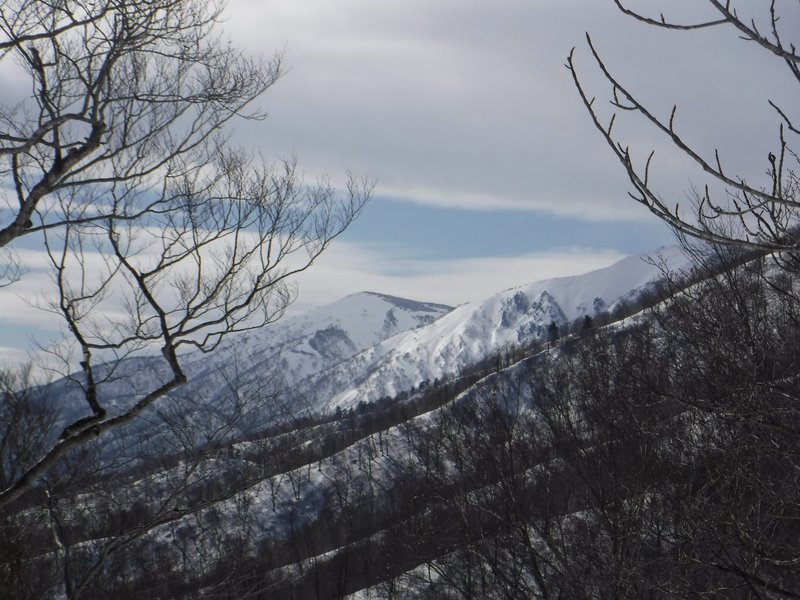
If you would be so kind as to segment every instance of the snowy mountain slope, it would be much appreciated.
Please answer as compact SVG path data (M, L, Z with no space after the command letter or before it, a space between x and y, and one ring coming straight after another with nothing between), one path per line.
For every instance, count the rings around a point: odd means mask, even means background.
M634 393L630 404L614 392L607 406L623 405L610 419L614 431L580 426L589 415L570 395L549 411L536 411L559 401L561 372L576 378L576 388L585 392L608 357L595 343L607 338L575 335L556 348L528 345L509 362L482 361L445 381L366 405L357 404L382 389L403 391L436 373L448 375L449 362L475 362L506 346L547 336L549 323L568 324L612 308L648 289L660 273L645 254L583 276L548 280L506 290L477 303L463 306L426 325L381 340L393 327L434 317L417 303L373 294L358 294L292 321L294 328L269 335L264 330L230 339L217 366L199 356L191 368L208 381L225 360L239 362L250 385L262 385L267 366L276 364L298 383L291 392L316 391L321 399L332 389L361 391L354 400L341 393L328 405L358 409L313 414L280 427L230 439L216 429L202 452L154 454L140 464L125 459L121 471L106 479L114 507L107 525L84 528L73 547L100 552L126 520L141 513L151 529L130 547L123 547L109 572L121 589L143 587L142 597L179 597L163 592L178 572L187 597L246 597L253 589L274 600L324 597L383 598L403 589L402 573L409 573L418 598L446 595L430 585L451 564L447 557L462 551L471 559L510 562L516 544L501 545L519 532L525 540L538 540L544 522L569 533L560 549L570 553L577 532L608 508L587 489L587 473L598 473L597 489L611 489L637 511L651 510L673 524L672 512L662 513L658 499L669 449L652 456L657 469L626 468L628 456L637 461L639 432L647 432L642 450L652 448L658 434L673 441L674 424L695 410L656 391L643 399L638 385L618 384ZM647 314L638 313L608 326L620 334L608 348L611 356L632 350L637 361L642 346L623 343L660 328L625 330ZM94 519L91 494L61 498L56 508ZM674 271L689 266L679 252L669 249L658 253ZM673 449L693 485L697 470L685 468L690 452L682 444L664 445ZM710 421L705 413L699 421L686 418L686 432L695 452L698 427ZM630 363L624 360L608 373L613 384ZM619 472L622 482L612 489L606 474ZM633 484L644 472L654 477L639 488ZM149 495L149 504L127 509L137 498ZM559 372L560 360L580 358ZM44 519L44 537L57 539ZM487 539L484 556L472 550ZM95 591L103 589L108 580L97 578ZM569 407L568 424L562 423L563 407ZM730 505L723 496L721 508L727 516ZM720 452L716 442L710 451L716 460ZM319 375L303 376L322 364ZM360 353L356 348L379 340ZM709 285L699 278L691 286ZM219 406L206 401L205 410Z
M455 308L368 292L354 294L331 304L253 331L231 336L212 354L192 353L182 357L189 380L177 393L202 405L224 400L234 381L240 392L281 397L280 404L294 413L303 409L331 410L398 394L426 380L448 377L498 351L544 338L551 323L563 326L585 315L595 315L635 296L661 276L660 262L675 270L686 268L689 263L679 248L673 247L626 258L611 266L582 275L541 281L502 291L482 301ZM118 382L105 385L103 392L112 413L126 405L136 390L146 389L165 375L154 359L136 359L120 366ZM257 420L268 419L268 409Z
M399 333L430 324L453 308L444 305L421 302L370 292L352 294L331 304L262 328L230 337L211 355L196 353L184 358L188 376L204 379L204 387L210 384L208 377L220 370L231 372L233 365L241 377L247 373L260 377L279 371L282 382L289 386L306 377L324 370Z
M505 290L483 301L463 305L426 327L405 332L382 342L344 362L313 381L319 392L324 390L330 398L329 407L350 407L362 400L371 401L383 396L396 394L422 381L451 376L463 368L508 346L529 343L545 337L548 326L553 322L561 327L585 315L593 315L613 308L621 302L632 299L662 277L661 264L673 270L688 269L690 262L678 247L669 247L650 253L628 257L608 267L582 275L546 280Z
M305 378L324 371L392 336L407 330L427 325L453 309L444 305L421 302L370 292L352 294L329 305L317 308L302 315L285 319L258 329L230 336L212 353L193 352L182 356L183 367L189 381L178 390L177 394L202 404L230 395L231 385L255 387L272 394L289 389ZM114 379L100 386L101 397L110 415L121 411L138 397L155 387L154 383L167 380L168 372L164 360L158 356L127 359L116 365ZM71 382L63 380L52 385L52 396L58 397L64 419L79 418L86 410L86 405L77 386L80 376L76 374Z
M365 407L291 425L294 429L254 432L259 435L229 438L216 428L207 452L193 453L170 463L159 451L157 461L136 463L120 452L130 469L127 482L117 481L117 498L158 483L166 496L169 482L181 482L187 472L195 474L188 498L205 498L204 494L219 495L212 507L180 516L181 502L176 500L176 516L153 530L144 546L156 563L204 565L226 560L225 547L203 533L218 528L233 537L238 534L236 557L266 577L272 598L317 597L294 592L312 575L331 582L338 557L346 562L364 547L373 550L364 556L382 556L380 548L396 546L394 535L419 508L408 479L393 479L417 471L413 433L433 430L443 406L471 400L480 406L510 376L547 353L540 353L494 374L479 370L453 381ZM646 289L661 273L644 256L628 258L606 269L576 277L547 280L506 290L482 301L454 309L368 293L356 294L336 303L264 329L230 338L215 356L186 355L191 382L178 393L199 397L198 415L224 404L227 377L234 373L245 387L260 388L275 374L295 397L320 399L316 407L351 407L361 401L406 390L423 380L446 376L461 366L471 365L509 344L524 343L545 335L550 322L562 324L608 309ZM679 252L665 250L660 253L674 269L686 264ZM445 525L450 521L421 510L424 526ZM404 489L409 491L408 506L398 500ZM393 567L412 568L397 559ZM148 570L141 581L148 581L153 569ZM380 564L383 577L392 574ZM145 553L131 552L137 561ZM402 332L387 338L394 329Z

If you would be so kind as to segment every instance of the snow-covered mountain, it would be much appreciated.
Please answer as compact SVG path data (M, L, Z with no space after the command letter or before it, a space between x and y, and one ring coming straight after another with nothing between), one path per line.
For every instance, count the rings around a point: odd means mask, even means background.
M347 296L331 304L262 328L230 337L211 355L196 353L184 357L185 369L191 382L188 386L202 390L206 395L210 391L223 391L227 382L234 380L244 387L253 386L264 387L267 381L273 391L286 394L288 390L307 389L302 382L321 375L338 365L396 335L427 326L452 310L449 306L405 299L372 292L362 292Z
M213 354L189 353L182 358L189 381L177 393L207 405L230 394L232 382L242 391L281 396L281 404L294 412L307 408L317 411L351 407L359 403L397 394L424 382L448 377L496 352L544 338L551 323L563 327L582 317L613 309L620 303L634 298L662 275L662 264L674 270L685 268L689 263L677 246L627 258L609 267L581 275L540 281L499 292L484 300L463 305L457 308L366 292L350 295L336 302L255 330L231 336ZM113 414L166 374L155 359L136 359L119 366L117 382L104 385L105 402Z
M190 381L141 420L142 425L106 437L103 457L120 470L107 480L120 519L129 517L124 498L147 497L154 518L141 508L151 530L136 547L122 549L137 566L145 555L152 565L173 564L198 578L193 585L213 587L217 574L226 582L232 569L257 572L270 598L343 597L344 588L333 590L340 573L346 573L352 591L373 585L453 549L437 541L455 539L461 523L452 521L443 510L454 490L471 489L450 485L452 476L493 499L494 474L470 479L472 466L461 472L446 452L452 438L439 445L439 428L451 408L476 407L475 417L506 389L528 409L534 405L531 387L520 397L517 385L531 376L546 358L560 358L528 345L518 361L499 370L482 366L461 377L393 398L426 380L447 378L510 346L524 346L547 337L551 323L564 327L635 299L662 277L661 264L673 271L687 270L689 263L677 248L626 258L610 267L582 275L541 281L501 291L484 300L454 308L366 292L353 295L300 316L229 338L213 355L187 354L182 357ZM119 379L142 385L159 373L152 358L127 361L119 367L132 376ZM87 529L84 545L117 533L117 519L105 528ZM264 391L281 395L278 413L258 395ZM148 586L154 567L125 576ZM225 420L224 410L254 392L257 401L243 404ZM74 502L73 513L82 510L84 498L79 494L61 501L60 509ZM235 540L236 559L219 539ZM282 421L282 409L307 418ZM407 544L421 533L424 543L415 547ZM465 426L474 436L479 417ZM117 402L131 401L121 386ZM415 549L401 554L392 553L397 547ZM405 543L397 543L398 534L408 535ZM359 402L384 399L362 407ZM225 565L216 572L208 565Z
M593 316L634 298L663 276L663 266L675 271L689 268L690 263L679 247L668 247L649 253L628 257L608 267L581 275L540 281L502 291L482 301L462 305L426 327L408 331L383 341L341 363L321 377L312 379L323 397L329 398L328 407L350 407L361 401L371 401L383 396L391 396L427 380L452 376L464 368L506 347L529 343L545 337L547 329L553 321L560 327L586 315Z
M207 355L196 353L184 357L187 373L196 376L235 364L241 373L253 370L262 374L278 368L289 384L323 370L396 334L427 325L453 309L449 306L409 300L371 292L362 292L347 296L333 303L261 328L229 337L214 353Z
M189 381L177 393L202 403L210 402L231 392L231 385L255 387L273 394L292 389L310 376L317 375L399 333L428 325L453 309L449 306L409 300L371 292L363 292L351 295L329 305L253 330L229 336L213 353L192 352L182 356L182 364ZM132 400L154 387L154 382L164 381L168 376L167 366L159 356L128 359L116 365L114 379L101 385L101 395L109 413L118 412L130 404ZM87 408L74 384L61 380L54 389L66 418L78 418Z

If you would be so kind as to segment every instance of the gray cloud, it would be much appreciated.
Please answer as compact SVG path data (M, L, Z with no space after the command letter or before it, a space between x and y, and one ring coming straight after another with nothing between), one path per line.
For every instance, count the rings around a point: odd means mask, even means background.
M624 17L607 1L440 0L436 2L351 0L333 3L322 0L263 1L235 0L230 4L230 30L252 49L266 52L286 46L290 72L265 99L273 118L241 133L241 139L270 153L296 152L310 173L353 169L376 178L381 192L421 202L470 207L513 207L588 218L643 218L647 215L627 201L625 178L590 123L562 63L574 45L586 81L604 103L608 92L597 77L582 34L589 30L615 72L664 116L677 102L681 129L706 152L720 145L731 163L756 176L766 167L759 158L773 148L778 121L766 102L767 95L791 99L784 66L761 50L740 40L731 29L684 33L660 31ZM654 147L662 161L656 164L669 194L681 200L690 180L700 177L670 155L667 141L645 128L620 124L620 130L643 157ZM669 2L667 7L683 20L691 19L698 2Z

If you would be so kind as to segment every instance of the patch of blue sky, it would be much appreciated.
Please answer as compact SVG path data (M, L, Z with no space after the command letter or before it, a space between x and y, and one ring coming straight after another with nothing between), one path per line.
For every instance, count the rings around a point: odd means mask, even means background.
M361 216L342 237L354 243L402 246L406 254L417 259L449 259L512 256L575 247L613 249L625 254L639 253L675 243L675 239L670 229L655 217L646 216L640 221L601 221L566 217L537 212L517 210L456 210L450 207L417 204L386 197L374 198ZM645 209L632 203L631 211Z

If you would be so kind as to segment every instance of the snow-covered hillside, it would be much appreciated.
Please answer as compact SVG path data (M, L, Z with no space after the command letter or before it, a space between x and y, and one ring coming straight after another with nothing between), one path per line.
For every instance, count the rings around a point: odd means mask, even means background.
M457 309L364 292L280 323L229 338L213 355L187 354L183 358L191 381L134 426L95 446L120 469L107 481L115 507L127 505L121 498L149 497L148 533L121 554L133 564L166 564L193 574L196 585L212 596L219 576L226 586L231 572L255 573L271 598L344 597L344 592L368 588L451 552L450 540L458 539L464 524L449 517L467 488L482 507L502 500L493 471L495 432L505 432L505 411L533 412L537 387L525 387L549 360L557 362L567 353L540 352L541 346L527 346L508 364L483 363L439 385L419 386L421 381L448 378L509 346L529 344L547 337L550 325L581 323L584 315L598 315L638 296L662 276L662 265L679 272L690 265L677 248L624 259L608 268L573 277L546 280L512 288ZM519 464L527 469L522 488L514 488L513 499L541 497L532 474L556 464L538 461L549 453L530 452ZM108 524L75 536L76 543L86 547L116 532L117 522L132 517L120 508ZM89 498L81 492L60 500L59 509L78 514ZM458 464L454 459L475 445L493 461ZM156 372L143 360L125 364L139 382ZM150 585L152 566L124 575L138 585ZM572 490L573 476L555 467L553 481ZM279 389L281 406L263 402L273 388ZM521 437L502 451L529 446ZM589 338L576 336L569 346L578 346ZM503 428L482 431L484 421ZM222 537L236 548L233 559ZM392 398L416 385L418 390ZM359 402L382 399L369 406Z
M250 331L230 336L212 353L193 352L182 356L182 364L189 381L176 392L202 405L231 394L232 384L241 390L256 389L274 395L293 388L308 377L325 371L394 335L430 324L453 309L443 305L409 300L372 292L363 292L348 296L327 306ZM101 398L109 413L113 414L122 410L168 377L167 365L160 356L127 359L115 366L115 376L100 386ZM75 374L72 381L62 380L52 385L52 396L57 398L65 419L79 418L88 409L77 386L80 376Z
M455 308L368 292L353 294L327 306L246 333L230 336L213 354L191 353L182 358L189 382L177 392L205 404L230 395L232 383L241 391L280 396L281 404L292 412L308 408L316 411L351 407L362 401L371 401L408 390L422 381L448 377L498 351L544 338L551 323L563 326L585 315L596 315L636 296L661 276L661 263L674 270L688 267L688 261L677 246L626 258L611 266L582 275L540 281L499 292L484 300ZM117 381L104 385L103 396L112 414L166 375L154 358L125 361L117 369ZM81 411L86 410L80 400L76 401Z
M397 334L428 325L453 309L443 305L409 300L371 292L362 292L350 295L332 304L314 309L302 315L286 319L265 327L228 338L222 346L209 356L198 353L185 357L186 370L190 378L202 378L204 387L214 387L215 373L247 379L279 378L282 384L289 387L310 376L321 372Z
M428 326L403 333L382 342L344 362L325 374L324 382L317 383L328 391L330 407L349 407L363 400L370 401L386 395L393 395L421 382L449 376L504 347L532 342L545 336L548 327L553 321L560 327L580 317L614 309L620 302L633 299L662 275L662 265L674 270L688 269L690 262L678 247L669 247L645 254L628 257L608 267L582 275L545 280L502 291L483 301L462 305ZM352 384L344 388L345 380Z

